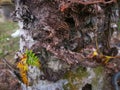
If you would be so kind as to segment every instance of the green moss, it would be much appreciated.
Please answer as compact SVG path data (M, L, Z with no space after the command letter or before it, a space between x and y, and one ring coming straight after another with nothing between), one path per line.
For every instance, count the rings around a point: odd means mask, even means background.
M101 66L99 66L93 69L94 73L95 71L96 76L101 76L99 75L103 74L104 68Z
M118 26L118 30L120 30L120 18L117 24Z
M89 76L89 74L85 68L83 67L78 67L77 69L73 70L72 70L67 73L66 74L64 78L65 79L69 80L67 81L69 82L65 85L64 86L64 90L79 90L79 88L80 88L82 84L82 80L87 77ZM92 85L94 89L95 90L98 86L99 88L99 81L101 78L104 72L103 73L104 69L102 66L100 66L93 69L93 71L94 71L96 76L95 76L92 81Z
M100 83L99 80L102 78L100 77L104 77L104 68L101 66L97 67L92 70L94 71L96 76L94 77L92 81L92 85L94 89L98 88ZM102 82L102 84L103 84L103 83Z
M65 74L64 79L67 79L68 81L69 82L65 85L64 86L64 90L78 90L80 85L81 85L81 82L83 78L88 76L89 75L85 68L80 66L81 67L76 68L78 69L72 70L70 71Z
M92 81L92 85L95 89L96 86L97 88L98 82L99 79L95 77Z

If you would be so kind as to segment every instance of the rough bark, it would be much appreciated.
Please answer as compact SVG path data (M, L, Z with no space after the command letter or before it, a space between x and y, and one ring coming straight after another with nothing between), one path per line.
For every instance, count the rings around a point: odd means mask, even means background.
M102 72L98 81L97 82L97 86L92 84L96 75L96 74L93 69L87 67L95 67L103 63L104 62L102 58L101 57L93 58L90 57L94 50L97 50L98 53L102 53L105 57L105 55L110 56L116 56L118 51L116 47L112 47L110 44L111 38L114 31L117 30L117 24L119 16L117 3L114 2L114 0L104 2L99 2L89 3L93 0L89 1L86 1L86 4L81 1L83 0L68 0L70 1L64 0L16 0L15 2L16 6L16 10L14 14L13 15L13 19L17 21L18 21L20 28L19 37L20 35L20 52L24 54L27 48L27 50L31 50L36 54L34 55L38 56L41 64L41 68L40 69L34 66L34 67L29 66L29 69L27 73L28 75L29 83L31 83L31 86L28 86L29 89L32 88L32 90L63 90L64 84L69 83L71 82L68 77L72 77L73 76L69 76L72 72L72 75L77 77L77 70L81 66L85 67L85 72L91 75L82 75L86 78L81 80L84 80L82 81L77 80L73 83L79 83L79 86L71 87L73 86L65 88L68 90L73 90L72 88L76 90L83 90L82 87L86 84L88 83L93 85L93 90L97 88L99 89L97 90L103 90L103 84L99 85L103 81ZM64 78L66 74L68 74L67 78ZM80 86L80 82L82 83ZM75 72L76 74L73 73Z

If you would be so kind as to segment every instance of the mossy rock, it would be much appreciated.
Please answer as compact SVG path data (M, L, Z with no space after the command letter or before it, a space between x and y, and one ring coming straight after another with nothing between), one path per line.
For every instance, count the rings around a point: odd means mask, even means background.
M93 87L93 90L97 90L95 89L101 90L99 89L104 90L100 88L103 88L104 84L104 79L105 75L104 71L104 67L100 66L93 69L93 70L95 73L96 74L92 81L92 83L91 83Z
M79 66L81 67L78 67L75 69L67 72L65 76L64 75L64 79L67 79L68 81L69 82L65 85L64 86L64 90L79 90L79 88L81 84L83 78L89 76L89 74L86 69L86 68Z
M81 90L82 90L83 87L87 85L87 86L90 85L92 89L93 90L97 90L97 88L101 88L99 90L102 88L103 88L104 82L103 84L104 74L104 68L101 66L91 69L89 69L93 71L92 72L96 75L92 77L94 78L91 78L91 81L89 82L90 77L88 76L91 76L89 72L86 68L80 66L80 67L77 68L73 70L67 72L65 76L64 75L64 79L68 80L68 83L64 85L64 90L79 90L81 87ZM84 84L83 80L88 80L88 84L87 82L85 83Z

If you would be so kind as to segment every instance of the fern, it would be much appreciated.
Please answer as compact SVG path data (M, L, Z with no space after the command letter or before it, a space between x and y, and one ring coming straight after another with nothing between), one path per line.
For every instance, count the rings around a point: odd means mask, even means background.
M39 58L35 55L36 54L32 52L32 50L26 50L27 60L27 64L30 65L40 67L40 65Z

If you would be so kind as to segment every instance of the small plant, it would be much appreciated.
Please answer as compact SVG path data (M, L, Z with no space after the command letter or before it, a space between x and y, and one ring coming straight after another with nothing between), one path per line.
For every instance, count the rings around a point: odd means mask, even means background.
M28 86L29 84L27 74L28 68L28 64L26 63L27 59L27 57L24 53L22 56L23 57L19 59L21 60L17 63L17 69L18 67L21 78L22 82Z
M23 83L27 85L28 87L29 83L27 74L29 65L38 67L39 69L40 65L39 58L36 56L35 55L31 50L25 50L27 51L23 54L21 53L20 61L17 63L17 67L19 70L20 75Z
M32 50L26 50L27 60L27 62L26 62L28 65L40 67L40 64L39 59L36 55L35 57L35 53L32 52Z

